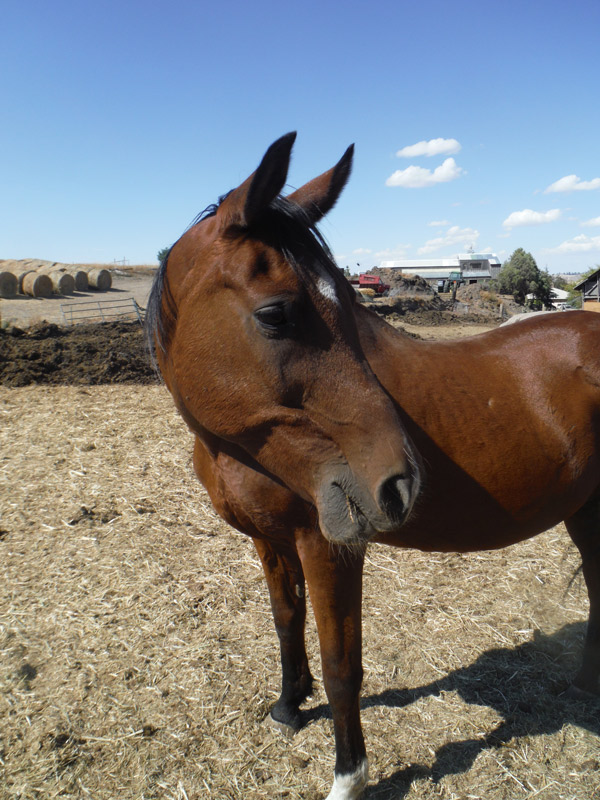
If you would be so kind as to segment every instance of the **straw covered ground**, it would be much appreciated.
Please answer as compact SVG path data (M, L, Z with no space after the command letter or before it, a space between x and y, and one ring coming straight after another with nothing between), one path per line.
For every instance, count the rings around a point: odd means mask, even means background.
M218 519L191 471L190 435L175 413L165 388L156 385L42 386L0 387L0 797L23 800L58 798L197 800L201 798L315 800L328 793L334 760L331 720L320 681L309 705L309 724L290 742L263 723L279 687L278 652L262 571L250 543ZM366 798L420 800L600 798L599 704L562 698L580 655L587 605L577 554L561 526L532 541L504 551L463 556L422 554L374 547L369 551L365 582L363 719L373 777ZM313 617L309 618L309 648L316 677L320 675Z

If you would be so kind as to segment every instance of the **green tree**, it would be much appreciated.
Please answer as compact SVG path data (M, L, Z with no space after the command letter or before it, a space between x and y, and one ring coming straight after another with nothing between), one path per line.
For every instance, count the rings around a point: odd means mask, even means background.
M551 306L550 295L552 285L551 278L548 272L539 269L532 255L519 247L502 266L497 281L499 293L512 294L516 302L524 305L528 294L535 296L532 305L543 305L547 307Z
M600 264L596 264L596 265L589 267L586 271L582 273L578 281L579 282L580 282L590 276L597 272L600 268Z
M167 256L171 248L169 247L163 247L158 251L157 256L157 257L159 264L162 264L163 259Z
M568 296L567 297L567 302L569 306L575 309L581 309L582 305L582 301L581 292L574 290L574 285L576 285L572 283L567 285Z

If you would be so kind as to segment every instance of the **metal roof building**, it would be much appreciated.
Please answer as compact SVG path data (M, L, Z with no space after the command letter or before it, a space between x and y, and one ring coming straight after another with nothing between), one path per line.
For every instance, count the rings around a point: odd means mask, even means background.
M573 287L576 290L582 292L582 308L587 311L591 311L600 312L600 270L598 270L585 278Z
M495 254L491 253L468 253L459 254L452 258L423 259L384 261L379 264L380 268L394 269L411 274L415 274L437 285L442 291L446 288L445 284L451 280L459 280L465 284L478 283L497 277L501 267L501 262Z

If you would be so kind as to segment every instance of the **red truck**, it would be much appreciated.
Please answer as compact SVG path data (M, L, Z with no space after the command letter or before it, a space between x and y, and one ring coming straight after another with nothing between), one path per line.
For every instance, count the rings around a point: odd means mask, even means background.
M359 275L359 279L353 279L350 281L352 285L356 287L360 290L365 289L373 289L376 294L383 294L389 290L390 286L384 283L380 276L379 276L364 273Z

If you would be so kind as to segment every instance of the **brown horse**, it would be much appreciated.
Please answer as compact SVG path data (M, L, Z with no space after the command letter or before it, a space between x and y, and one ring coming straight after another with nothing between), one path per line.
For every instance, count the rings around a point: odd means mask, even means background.
M325 687L333 715L336 746L335 779L329 800L358 798L367 781L368 768L358 709L361 680L361 582L365 549L369 540L424 550L465 551L498 548L534 536L563 520L581 553L590 600L590 619L581 669L573 683L579 692L598 692L600 669L600 316L588 312L550 315L461 341L438 343L413 341L355 302L355 293L339 271L314 225L336 202L351 172L352 147L335 167L284 198L279 195L286 180L295 134L286 135L269 148L256 172L195 222L174 245L156 277L148 309L148 331L161 372L178 408L195 437L194 467L222 518L253 538L264 568L281 649L282 692L270 715L282 728L292 732L302 725L300 706L310 692L312 680L304 644L305 580L317 620Z

